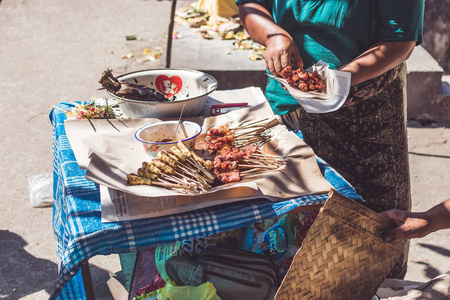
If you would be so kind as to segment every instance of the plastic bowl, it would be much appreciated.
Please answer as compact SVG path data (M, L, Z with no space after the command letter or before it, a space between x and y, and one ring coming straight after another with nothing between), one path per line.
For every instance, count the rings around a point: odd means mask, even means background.
M174 101L161 102L157 101L143 101L135 100L119 97L110 92L107 92L113 97L119 100L120 106L125 115L129 118L168 118L179 117L183 110L183 117L194 117L200 115L206 104L208 95L217 89L217 80L210 75L200 71L185 69L153 69L134 72L121 75L116 77L119 81L141 85L151 88L163 94L169 98L173 96L176 97Z
M152 158L157 158L158 153L163 150L167 151L174 146L180 141L191 150L194 148L195 140L202 130L202 127L196 123L188 121L165 121L144 126L137 130L135 134L136 139L142 143L147 154Z

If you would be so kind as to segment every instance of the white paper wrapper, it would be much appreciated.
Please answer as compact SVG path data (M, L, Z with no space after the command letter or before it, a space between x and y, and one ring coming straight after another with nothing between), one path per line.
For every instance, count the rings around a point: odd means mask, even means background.
M350 73L329 69L327 64L320 60L316 65L317 70L324 79L327 84L323 92L303 92L297 88L293 87L283 78L270 75L269 76L281 83L308 113L326 113L334 111L340 108L347 98L350 89L351 75ZM312 67L305 70L311 72L313 71Z

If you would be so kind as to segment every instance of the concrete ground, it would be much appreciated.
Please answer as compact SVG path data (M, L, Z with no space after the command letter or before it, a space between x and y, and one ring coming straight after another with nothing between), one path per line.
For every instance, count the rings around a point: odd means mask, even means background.
M98 83L101 72L110 67L117 74L143 69L164 67L165 57L155 61L142 62L135 59L121 59L122 55L134 51L141 52L146 48L165 47L171 1L165 0L54 1L46 0L26 1L0 0L0 84L2 111L0 138L0 192L0 299L47 299L57 278L56 245L52 229L52 207L31 208L28 184L29 179L52 171L52 128L48 118L49 106L64 101L87 100L93 95L100 97L105 96ZM421 212L450 197L450 134L449 123L442 122L416 123L409 125L409 136L413 210ZM229 55L215 49L232 48L230 43L218 41L193 41L190 45L187 37L180 40L175 40L172 67L207 68L217 69L264 69L263 62L250 62L244 52L230 51ZM425 281L450 270L449 230L446 230L412 241L406 280ZM110 273L118 272L120 268L118 256L93 257L91 265L97 299L112 299L106 283ZM185 55L189 47L194 49L202 44L196 57ZM125 36L135 35L137 40L127 41ZM178 1L180 7L189 2Z

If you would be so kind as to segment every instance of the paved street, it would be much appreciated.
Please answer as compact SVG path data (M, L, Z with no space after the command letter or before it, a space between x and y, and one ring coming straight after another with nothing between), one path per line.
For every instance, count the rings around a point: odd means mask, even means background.
M0 0L0 99L2 106L0 141L0 192L0 299L47 299L57 278L56 245L52 228L52 206L31 208L28 185L29 178L38 175L47 174L52 171L52 128L48 116L51 105L65 101L88 100L93 96L101 97L106 95L100 88L98 81L102 72L109 67L117 74L144 69L164 67L165 55L154 61L140 61L136 59L124 59L120 56L135 51L141 53L146 48L152 51L166 46L166 36L171 2L167 0L89 1L68 0L64 1L38 0L32 1ZM450 197L450 123L439 121L424 125L411 121L409 128L409 144L412 187L413 211L423 211ZM433 233L425 238L412 241L406 280L425 281L450 270L449 230ZM244 53L225 54L223 50L213 53L214 49L223 49L228 45L212 40L210 49L198 48L206 54L193 57L182 53L189 53L188 39L175 41L172 67L207 68L212 66L216 69L263 69L263 62L250 62ZM110 272L115 273L121 269L117 255L105 257L96 257L90 261L97 299L112 299L106 284ZM137 40L127 41L126 36L136 35ZM179 1L179 6L185 5L188 1Z

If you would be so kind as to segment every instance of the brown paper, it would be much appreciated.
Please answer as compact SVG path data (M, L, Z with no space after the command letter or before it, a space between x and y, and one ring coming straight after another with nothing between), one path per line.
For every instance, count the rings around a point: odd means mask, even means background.
M265 173L261 177L212 188L202 195L184 194L175 190L154 186L130 186L125 183L127 173L135 173L144 160L150 161L139 142L133 141L135 128L128 126L126 130L118 131L113 129L108 132L101 133L87 137L82 141L91 149L91 160L85 177L99 184L136 195L150 197L175 196L179 205L183 205L207 201L213 201L221 199L243 199L263 197L273 200L294 198L305 195L329 192L331 185L324 179L318 167L313 151L301 139L281 125L271 127L272 141L265 147L270 147L273 152L288 158L287 164L274 171ZM235 111L225 115L205 119L203 126L207 127L227 123L239 124L244 121L251 120L259 120L261 116L271 116L266 112L271 110L267 103L253 108ZM134 125L141 124L136 120L129 121ZM95 120L100 123L108 120ZM127 126L128 120L122 120Z

